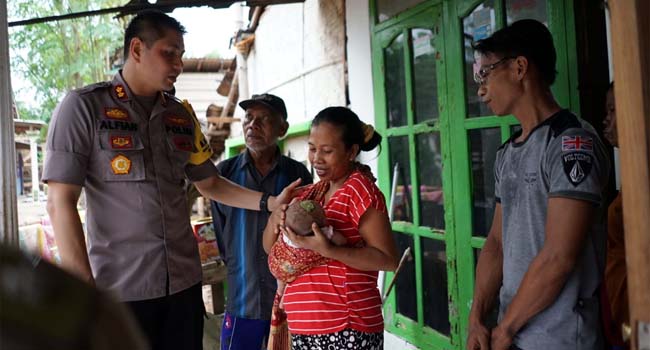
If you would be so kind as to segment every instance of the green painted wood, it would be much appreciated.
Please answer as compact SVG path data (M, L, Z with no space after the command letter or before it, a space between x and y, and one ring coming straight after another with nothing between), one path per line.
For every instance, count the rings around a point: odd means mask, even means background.
M468 131L489 128L500 128L502 141L509 139L511 126L518 124L513 116L502 117L492 116L467 118L462 27L462 19L484 1L478 0L459 0L427 1L378 25L374 21L376 11L374 1L370 0L373 88L376 116L376 128L385 136L382 147L388 149L388 138L408 135L410 158L411 183L414 189L419 188L416 153L416 136L421 133L439 132L443 162L443 187L445 202L445 232L420 226L419 191L413 191L412 202L414 223L392 222L392 230L413 237L416 263L416 280L422 279L420 239L425 237L445 242L447 257L448 288L451 331L449 338L423 325L422 283L416 282L416 296L418 305L417 320L411 320L397 313L395 293L388 297L384 308L387 330L423 349L464 349L474 285L474 249L483 248L485 238L472 235L472 179ZM440 55L437 65L440 119L414 125L412 103L407 108L408 124L402 127L388 128L386 117L385 73L383 49L408 28L427 27L435 29L436 39L435 46ZM558 79L552 89L561 104L575 111L579 110L579 97L577 89L577 61L573 0L548 0L549 25L558 53ZM390 152L382 152L379 158L379 186L389 199L392 171L388 160ZM502 28L506 21L505 0L495 0L495 8L497 28ZM405 69L407 73L407 101L412 101L412 79L410 58L406 52ZM410 41L405 37L405 51L410 50ZM428 16L428 24L421 23Z

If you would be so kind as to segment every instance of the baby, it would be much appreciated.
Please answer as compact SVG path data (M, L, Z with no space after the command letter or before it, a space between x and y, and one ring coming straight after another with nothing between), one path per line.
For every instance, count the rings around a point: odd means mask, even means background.
M285 285L312 268L324 263L328 260L314 251L299 248L284 235L282 234L282 239L278 239L271 249L269 256L269 265L271 273L278 279L278 294L282 296ZM287 208L286 213L285 225L298 235L306 236L314 234L312 230L312 223L316 223L320 227L322 232L336 245L340 246L347 244L347 239L340 233L333 230L331 226L326 226L326 219L324 211L319 203L312 200L304 200L294 202Z

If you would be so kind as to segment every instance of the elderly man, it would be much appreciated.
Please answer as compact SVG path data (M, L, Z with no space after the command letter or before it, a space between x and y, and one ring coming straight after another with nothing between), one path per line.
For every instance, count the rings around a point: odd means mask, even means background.
M265 349L268 338L273 299L276 289L276 281L269 271L267 256L263 248L263 232L268 219L268 212L246 210L212 202L213 220L220 250L228 267L228 287L226 311L222 327L221 349ZM285 135L288 128L286 107L282 99L272 94L259 94L239 104L246 112L243 122L243 131L247 150L239 155L221 162L217 167L222 176L246 188L270 194L277 194L288 184L297 179L301 179L304 185L312 182L311 175L303 164L282 155L277 144L278 138Z

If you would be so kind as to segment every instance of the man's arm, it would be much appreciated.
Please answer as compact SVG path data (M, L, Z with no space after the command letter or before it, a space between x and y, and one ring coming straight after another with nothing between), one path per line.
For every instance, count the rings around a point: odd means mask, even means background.
M502 282L503 253L502 248L502 211L500 203L496 203L492 224L477 264L476 273L474 294L469 319L469 331L467 345L467 350L473 350L478 349L485 350L489 350L489 343L490 333L484 323L484 318L492 309Z
M531 263L511 303L505 313L502 320L492 333L492 344L494 350L507 348L510 344L514 335L533 317L553 303L556 299L573 270L583 248L583 244L590 225L594 210L594 204L586 201L574 199L553 197L549 199L546 223L545 243L540 252Z
M224 204L229 206L253 210L260 210L259 205L262 193L242 187L218 175L214 175L194 183L203 196ZM280 204L287 203L293 196L293 191L300 183L300 178L290 184L276 197L271 195L268 200L268 209L272 211L276 209Z
M79 215L76 207L82 187L77 185L73 185L48 181L48 193L47 210L53 226L55 239L61 259L62 267L92 285L94 285L94 281L89 262L85 239Z

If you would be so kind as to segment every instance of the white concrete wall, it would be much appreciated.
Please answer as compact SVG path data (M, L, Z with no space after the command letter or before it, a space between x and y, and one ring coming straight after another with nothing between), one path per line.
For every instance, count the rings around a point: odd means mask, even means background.
M227 98L218 94L216 90L223 77L223 73L195 72L185 72L180 75L175 85L176 91L176 97L182 99L186 99L191 103L200 122L204 125L207 123L206 116L206 112L209 105L213 103L219 106L224 106L226 102Z
M375 117L373 91L370 31L370 17L368 5L368 1L356 0L346 0L346 7L347 63L348 65L348 87L350 102L349 107L359 116L361 120L368 124L375 125ZM374 174L377 174L377 152L362 152L360 161L371 166Z
M417 347L409 343L395 335L385 331L384 334L384 349L415 350L420 350Z
M307 0L303 3L299 3L268 6L262 15L255 36L255 42L247 59L247 69L248 93L253 94L268 92L281 97L285 102L287 108L289 124L296 124L313 118L317 112L328 106L346 105L345 62L345 35L344 0ZM289 142L286 147L300 161L306 154L305 149L306 145L301 142ZM232 136L241 135L241 125L235 123L232 130ZM239 107L234 115L242 117L243 111ZM240 100L244 99L248 96L240 96Z

